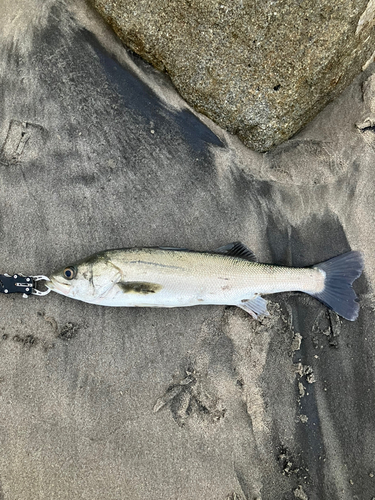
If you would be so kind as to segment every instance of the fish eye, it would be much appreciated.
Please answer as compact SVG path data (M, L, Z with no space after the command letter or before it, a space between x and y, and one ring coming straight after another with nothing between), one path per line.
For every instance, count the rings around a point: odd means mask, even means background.
M76 275L77 274L76 269L72 266L68 266L70 267L65 268L63 272L64 278L69 279L67 280L72 280Z

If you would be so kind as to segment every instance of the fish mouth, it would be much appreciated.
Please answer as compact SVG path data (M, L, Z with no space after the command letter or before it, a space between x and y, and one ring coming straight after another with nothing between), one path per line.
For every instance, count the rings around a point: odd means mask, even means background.
M70 291L71 287L69 284L63 283L59 281L55 278L50 278L50 280L44 283L46 287L50 290L63 295L68 295Z

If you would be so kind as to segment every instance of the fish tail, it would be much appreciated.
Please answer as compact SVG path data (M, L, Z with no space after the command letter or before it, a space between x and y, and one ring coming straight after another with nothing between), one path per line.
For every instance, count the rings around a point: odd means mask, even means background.
M339 315L348 320L353 321L358 317L359 309L359 305L356 294L352 287L352 283L361 275L364 264L362 252L352 251L345 254L335 257L313 267L325 272L324 290L318 293L309 293L316 298Z

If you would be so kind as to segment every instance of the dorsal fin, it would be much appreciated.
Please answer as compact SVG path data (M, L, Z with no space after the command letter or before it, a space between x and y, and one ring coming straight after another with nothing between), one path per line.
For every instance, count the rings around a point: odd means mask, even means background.
M254 253L248 248L240 242L233 242L207 253L217 253L225 255L244 259L252 262L256 262L256 258ZM167 247L155 247L164 250L170 251L191 252L195 252L187 248Z
M256 262L256 258L254 253L243 244L240 242L235 242L228 244L219 248L214 251L214 253L218 253L230 256L244 259L252 262Z

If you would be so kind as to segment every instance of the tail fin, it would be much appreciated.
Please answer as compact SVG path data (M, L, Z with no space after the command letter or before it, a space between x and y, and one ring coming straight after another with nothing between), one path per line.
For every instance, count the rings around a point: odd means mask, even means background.
M355 250L333 258L313 267L320 269L326 273L325 282L325 286L322 292L311 295L318 299L329 308L334 310L338 314L348 320L353 321L358 317L359 309L359 305L356 294L352 287L352 283L361 275L364 263L362 253Z

